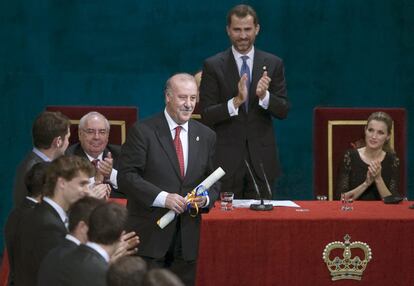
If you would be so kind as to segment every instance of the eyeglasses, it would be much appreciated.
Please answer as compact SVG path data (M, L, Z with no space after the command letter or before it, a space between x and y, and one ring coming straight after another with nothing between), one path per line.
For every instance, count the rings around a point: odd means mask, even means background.
M96 135L96 134L100 136L106 136L109 132L108 130L104 129L94 130L96 129L80 129L88 135L91 136Z

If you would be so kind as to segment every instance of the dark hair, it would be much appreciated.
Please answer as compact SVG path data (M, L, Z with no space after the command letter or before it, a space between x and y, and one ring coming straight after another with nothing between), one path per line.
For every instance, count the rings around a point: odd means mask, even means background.
M144 277L142 284L142 286L184 286L184 284L176 274L175 274L171 271L167 269L150 269Z
M144 259L140 257L136 256L125 256L120 258L111 264L107 272L106 278L107 286L136 286L141 285L144 276L147 270L147 265Z
M32 129L32 133L33 145L37 148L45 149L49 149L54 139L55 138L60 136L63 140L66 135L67 135L70 124L69 118L59 112L44 111L36 118L33 124Z
M233 15L237 17L238 18L244 18L249 15L253 17L254 23L255 26L259 24L259 20L257 15L255 11L251 6L243 4L241 4L234 7L228 12L227 17L227 26L230 26L232 22L232 17Z
M104 203L104 201L93 197L84 197L73 203L68 212L69 224L68 228L69 232L73 232L76 228L80 221L86 222L84 223L89 226L89 219L92 212L95 208Z
M25 185L27 189L28 193L28 196L32 197L36 197L42 194L45 185L47 169L50 163L51 162L41 162L34 164L31 168L27 173L25 177Z
M68 181L70 181L81 173L83 173L89 177L94 176L95 172L94 166L87 160L83 158L76 156L71 155L69 156L65 155L58 158L51 162L47 170L45 187L44 190L44 195L51 197L53 196L58 178L60 177Z
M380 111L376 112L375 112L370 115L367 120L367 124L365 128L367 128L369 123L373 120L383 122L386 126L388 135L391 135L392 131L393 121L390 115L384 112ZM390 144L390 140L386 140L386 141L383 146L384 151L393 152L393 150Z
M127 211L125 207L113 202L109 202L97 207L91 214L89 222L88 239L92 242L105 245L110 245L118 241L122 233L125 228L127 216Z

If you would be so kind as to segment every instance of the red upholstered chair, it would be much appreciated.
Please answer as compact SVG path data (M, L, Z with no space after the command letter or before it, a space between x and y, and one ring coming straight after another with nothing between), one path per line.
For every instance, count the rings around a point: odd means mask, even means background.
M390 141L400 160L400 181L399 190L402 196L406 196L406 110L403 108L330 108L318 107L314 109L314 166L313 170L314 174L314 195L326 195L329 200L333 200L336 183L335 178L342 160L345 151L350 148L358 148L360 143L364 141L364 128L367 119L371 113L378 111L383 111L389 114L393 119L393 131Z
M112 144L122 145L126 139L127 129L133 125L137 121L138 111L136 107L120 106L51 106L47 106L45 110L52 111L59 111L69 117L71 122L71 129L70 144L78 143L78 125L81 117L91 111L96 111L104 115L108 120L111 126L109 141Z

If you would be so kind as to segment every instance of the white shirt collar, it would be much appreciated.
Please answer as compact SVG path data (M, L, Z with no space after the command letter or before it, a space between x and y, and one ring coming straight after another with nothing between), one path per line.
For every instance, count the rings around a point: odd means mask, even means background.
M70 234L67 234L65 237L66 239L73 242L77 245L80 245L81 244L80 240L77 239L77 238Z
M33 147L32 152L33 152L40 157L43 161L47 162L51 162L53 160L48 157L38 149L35 147Z
M105 261L109 263L109 256L107 252L99 245L96 243L87 241L86 246L87 246L93 249L99 253L105 260Z
M253 45L252 48L247 54L242 54L237 51L234 47L235 46L232 46L232 50L234 57L236 61L236 62L241 61L242 61L241 58L243 56L248 56L249 58L249 60L253 61L254 57L255 50Z
M100 154L99 154L97 158L94 158L92 157L84 151L84 152L89 160L90 161L92 162L93 160L97 159L101 161L103 160L103 152Z
M171 117L168 113L166 109L166 107L164 110L164 114L165 116L171 132L172 131L178 126L181 126L183 130L188 131L188 121L181 125L177 124Z
M44 197L43 200L53 207L59 215L62 221L66 226L67 223L67 215L66 213L61 206L54 201L50 198L48 197Z
M28 196L26 196L26 200L27 199L35 203L38 203L38 201L32 197Z

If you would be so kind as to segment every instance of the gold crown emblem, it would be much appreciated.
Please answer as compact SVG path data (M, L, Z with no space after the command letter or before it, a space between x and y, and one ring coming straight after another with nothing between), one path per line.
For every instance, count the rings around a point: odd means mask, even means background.
M344 242L336 241L327 244L323 252L323 258L332 277L332 281L340 280L344 279L361 280L364 271L368 263L372 258L372 252L368 244L358 241L350 243L350 237L347 233L344 238ZM342 257L336 256L334 253L338 254L339 250L343 250ZM362 254L365 255L361 258L357 254ZM354 250L354 254L353 256L352 250ZM335 255L333 259L330 258Z

